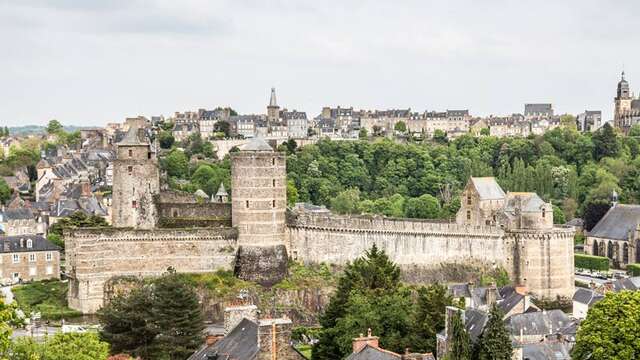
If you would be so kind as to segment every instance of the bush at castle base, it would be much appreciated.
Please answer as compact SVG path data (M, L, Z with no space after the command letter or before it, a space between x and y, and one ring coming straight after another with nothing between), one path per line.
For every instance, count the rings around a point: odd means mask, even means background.
M627 265L627 270L630 274L632 276L640 276L640 264L636 263L632 264Z
M605 271L609 269L609 259L606 257L595 256L591 255L579 254L575 254L575 267L578 268L596 270L601 271Z

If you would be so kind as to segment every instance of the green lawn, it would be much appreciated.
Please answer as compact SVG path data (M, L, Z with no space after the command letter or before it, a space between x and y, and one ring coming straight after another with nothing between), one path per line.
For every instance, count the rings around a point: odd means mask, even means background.
M31 312L40 312L43 320L58 320L62 318L70 318L80 316L81 313L68 307L67 298L68 282L62 282L58 280L45 280L17 286L12 289L19 308L23 310L28 317Z

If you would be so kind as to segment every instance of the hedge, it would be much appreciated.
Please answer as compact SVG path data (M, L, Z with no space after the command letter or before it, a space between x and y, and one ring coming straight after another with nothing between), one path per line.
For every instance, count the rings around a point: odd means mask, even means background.
M595 270L601 271L605 271L609 270L609 259L606 257L597 256L582 254L574 254L575 263L575 267L579 268Z
M630 276L640 276L640 264L636 263L632 264L628 264L627 267L628 272L632 275Z

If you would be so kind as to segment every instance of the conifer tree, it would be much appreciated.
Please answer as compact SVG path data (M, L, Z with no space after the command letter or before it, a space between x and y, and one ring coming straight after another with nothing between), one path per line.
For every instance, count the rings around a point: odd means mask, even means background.
M471 360L470 342L470 338L466 330L463 322L461 312L456 312L452 319L451 341L449 351L447 355L447 360Z
M170 269L168 274L158 279L154 284L154 291L152 312L157 333L155 345L156 358L163 358L159 355L166 356L172 360L180 360L185 359L195 352L202 343L203 317L196 293L174 270Z
M490 311L489 318L487 323L479 340L479 360L511 360L513 350L509 334L504 324L502 311L494 304Z

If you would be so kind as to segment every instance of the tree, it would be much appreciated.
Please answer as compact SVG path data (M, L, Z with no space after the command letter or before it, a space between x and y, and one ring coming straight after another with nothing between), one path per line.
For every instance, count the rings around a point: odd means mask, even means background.
M577 130L577 126L576 117L570 114L565 114L560 116L560 123L563 127L574 130Z
M345 348L340 346L340 339L344 339L349 336L354 337L363 330L349 334L341 333L346 328L344 323L339 326L339 321L349 314L349 309L353 309L355 304L366 302L367 296L373 298L387 295L391 296L397 292L399 288L400 270L388 257L385 252L380 250L374 245L371 249L367 250L364 256L356 259L353 263L348 264L338 281L337 289L331 298L329 304L319 319L322 329L319 336L319 342L314 345L312 356L313 360L332 359L342 359L349 353ZM385 337L384 328L378 335L382 338Z
M54 224L50 226L47 238L55 244L63 248L64 248L64 230L70 228L77 227L81 228L92 227L107 227L111 225L102 217L94 215L88 215L81 211L77 211L67 217L62 218Z
M403 121L399 121L395 123L394 128L395 131L400 133L404 133L407 131L407 127L405 122Z
M57 134L63 131L63 127L61 123L57 120L54 119L49 121L47 126L46 129L47 133L53 135L53 134Z
M289 206L291 206L295 205L298 200L298 192L296 187L295 186L295 182L292 180L288 180L287 183L287 202Z
M553 205L553 220L554 224L562 224L566 223L566 220L565 215L563 211L559 206Z
M513 351L510 337L503 320L504 315L495 303L490 310L489 318L480 337L478 346L479 354L479 360L511 360L513 353Z
M141 356L146 359L160 359L181 360L186 358L190 355L202 344L202 331L204 327L203 317L198 298L192 286L187 280L170 268L167 273L153 281L151 285L146 285L141 288L135 289L128 294L119 296L100 310L98 315L102 327L101 336L113 344L115 352L126 352Z
M453 298L449 294L446 286L436 283L425 287L423 286L418 289L417 296L415 323L413 324L414 332L414 336L412 349L424 352L436 352L436 334L443 330L445 326L445 314L446 306L453 305Z
M433 136L433 140L438 143L442 144L446 144L448 142L447 135L443 130L437 129L434 132Z
M594 200L586 203L585 204L583 216L584 224L584 228L587 232L593 229L593 228L600 220L606 213L610 207L610 203L605 200Z
M184 152L177 149L173 149L165 158L163 162L164 168L169 176L175 177L182 178L186 177L188 173L188 159Z
M480 135L483 136L489 136L490 134L490 130L487 126L487 128L482 128L480 131Z
M363 127L359 131L358 137L359 135L359 139L363 140L367 139L368 135L367 129Z
M9 186L4 179L0 178L0 201L2 204L6 204L11 197L12 191L12 190Z
M100 309L97 314L100 322L103 326L100 333L101 337L110 344L114 353L122 352L126 352L146 359L150 358L153 343L158 331L154 325L154 319L151 311L153 306L152 297L152 292L149 286L144 287L132 290L129 294L116 296L110 301L108 305Z
M433 219L437 218L440 213L440 205L438 200L433 196L429 194L425 194L417 198L411 198L406 201L404 209L404 213L406 217L411 218Z
M450 347L447 356L448 360L471 360L470 342L470 338L466 330L463 322L461 313L457 310L453 315L451 322L452 329L451 332Z
M359 190L356 188L352 188L341 192L335 198L331 200L331 209L339 214L355 214L359 212L358 206L360 201L359 194Z
M631 137L640 137L640 124L635 124L629 129L628 136Z
M214 124L214 131L224 133L224 138L229 138L230 136L230 126L229 122L224 120L220 120Z
M373 131L373 136L377 137L382 136L382 127L378 126L379 125L374 125L372 129Z
M618 140L618 137L613 128L609 123L605 123L604 125L593 134L592 140L595 147L595 156L596 160L600 160L604 157L616 157L620 150L620 144Z
M46 338L43 343L37 342L30 338L19 338L12 344L11 355L11 360L106 360L109 354L109 344L100 340L95 333L66 333L58 332L52 337Z
M577 334L575 347L572 352L572 358L577 360L598 359L635 359L640 358L640 344L637 340L637 335L640 331L640 292L634 291L622 291L617 293L608 292L604 299L595 304L588 312L586 319L581 323Z
M164 149L170 149L173 145L175 143L175 139L170 131L161 131L159 137L159 139L160 147Z
M170 270L167 274L154 282L153 299L151 311L155 329L158 333L154 340L156 359L162 354L172 360L181 360L188 357L199 348L202 342L202 331L204 327L204 321L198 298L192 286L188 285L175 271Z

